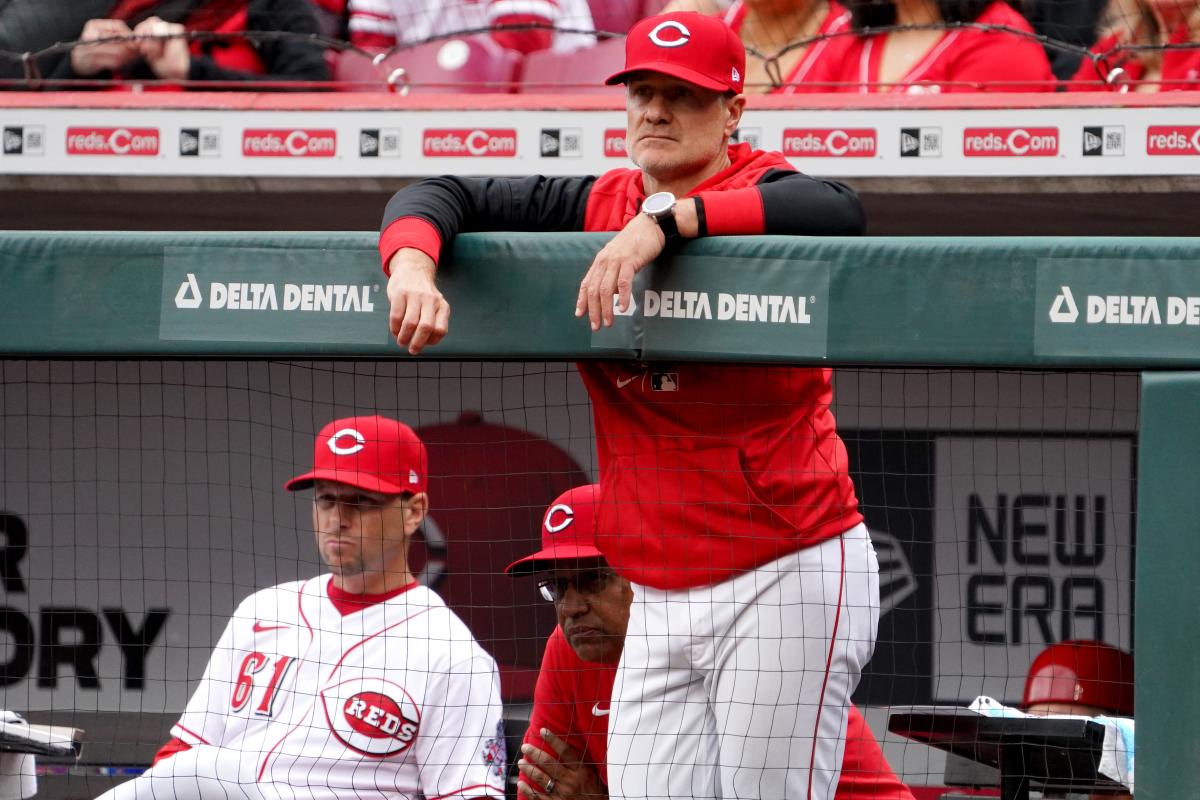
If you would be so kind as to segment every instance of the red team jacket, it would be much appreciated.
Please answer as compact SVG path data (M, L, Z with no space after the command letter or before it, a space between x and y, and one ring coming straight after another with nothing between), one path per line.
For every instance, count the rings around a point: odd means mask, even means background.
M1118 51L1117 47L1129 43L1122 40L1121 34L1113 33L1098 42L1089 50L1093 55L1104 55L1114 51L1105 61L1098 63L1086 57L1068 85L1069 91L1094 91L1099 90L1128 91L1130 81L1136 82L1144 78L1146 67L1137 51ZM1163 50L1161 70L1162 91L1200 90L1200 49ZM1176 45L1191 42L1191 33L1186 21L1171 34L1167 44ZM1107 72L1118 68L1125 70L1124 80L1106 84ZM1106 82L1104 86L1098 86L1096 82Z
M816 37L834 37L832 38L819 38L808 46L804 55L786 76L782 76L782 85L771 93L789 94L833 91L830 86L812 84L813 75L820 76L822 71L816 68L825 58L832 42L836 40L836 34L847 31L851 24L851 14L847 9L835 0L828 3L828 10L816 33ZM737 0L723 13L722 18L733 31L739 33L746 15L746 9L743 0Z
M581 661L568 643L560 628L556 628L548 640L536 686L533 709L524 741L552 754L553 750L539 735L544 727L559 735L585 756L585 761L595 767L603 780L606 774L607 713L617 666ZM913 800L912 794L891 769L870 729L856 706L850 706L842 770L835 796L836 800Z
M1035 39L1004 32L965 27L946 30L941 38L909 72L893 86L879 86L879 70L887 33L834 39L810 75L809 80L845 84L839 91L860 92L942 93L966 91L1054 91L1055 78L1044 50ZM990 4L975 22L981 25L1001 26L1032 34L1032 27L1023 16L1006 3L998 1Z
M597 517L597 545L613 568L633 582L670 590L712 584L838 535L862 521L848 471L846 450L834 427L830 369L687 363L663 365L591 360L578 365L593 404L603 500ZM617 231L638 214L644 195L640 170L616 169L598 178L471 179L446 176L421 182L398 192L387 207L380 246L384 267L401 247L417 247L437 260L441 246L470 222L473 230ZM859 234L865 224L858 199L846 186L797 173L783 157L741 144L729 148L732 165L692 190L703 201L709 234Z

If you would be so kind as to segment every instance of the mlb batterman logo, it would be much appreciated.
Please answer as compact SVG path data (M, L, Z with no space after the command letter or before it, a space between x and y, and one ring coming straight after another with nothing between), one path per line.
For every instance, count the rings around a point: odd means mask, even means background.
M324 689L321 694L326 720L334 736L350 750L368 757L385 758L397 755L411 747L416 740L420 729L420 711L408 693L396 683L380 678L363 678L347 681Z

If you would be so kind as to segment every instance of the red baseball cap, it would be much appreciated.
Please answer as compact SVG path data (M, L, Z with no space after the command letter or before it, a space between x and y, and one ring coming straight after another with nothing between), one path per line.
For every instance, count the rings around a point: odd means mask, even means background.
M605 84L625 83L631 73L644 70L666 74L714 91L730 91L741 93L744 86L746 52L739 36L719 18L692 12L677 12L649 17L638 22L627 34L625 68L607 79Z
M395 420L376 415L345 418L332 421L323 427L316 437L313 469L288 481L284 488L290 491L308 489L317 480L329 480L384 494L418 493L426 490L428 473L426 447L411 428Z
M595 518L599 487L595 483L571 489L559 496L544 513L542 524L542 549L509 565L504 572L514 576L521 576L551 568L556 560L588 558L603 558L602 554L595 546Z

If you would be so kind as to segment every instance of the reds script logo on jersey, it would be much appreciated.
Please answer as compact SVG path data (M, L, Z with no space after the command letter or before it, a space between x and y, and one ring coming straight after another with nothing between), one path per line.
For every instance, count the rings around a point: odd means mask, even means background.
M330 729L338 740L348 748L364 756L383 758L394 756L408 749L416 740L420 725L420 711L408 693L399 684L380 678L362 678L347 681L325 688L321 693L324 710Z

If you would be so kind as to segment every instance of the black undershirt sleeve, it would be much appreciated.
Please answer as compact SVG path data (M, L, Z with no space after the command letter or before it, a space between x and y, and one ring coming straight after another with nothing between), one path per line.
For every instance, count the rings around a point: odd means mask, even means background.
M843 236L862 235L865 231L865 213L859 197L852 189L836 181L815 178L798 172L786 170L771 170L763 175L757 185L763 200L765 234L780 235L828 235Z
M442 176L422 180L398 191L387 204L381 230L385 230L393 221L406 217L416 217L429 221L438 231L445 245L459 232L504 231L530 231L561 232L583 230L588 199L595 177L468 178L455 176Z

